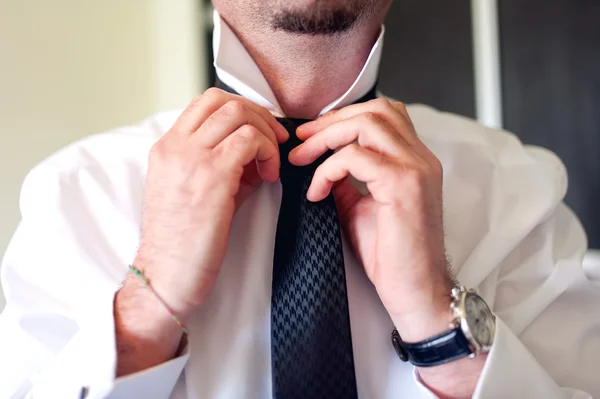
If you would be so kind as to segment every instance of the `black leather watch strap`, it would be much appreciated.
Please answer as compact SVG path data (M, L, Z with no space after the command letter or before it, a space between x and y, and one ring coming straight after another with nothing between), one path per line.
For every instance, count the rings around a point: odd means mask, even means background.
M461 329L458 327L426 340L416 343L409 343L403 342L396 328L392 333L392 343L400 359L405 362L407 361L418 367L431 367L436 366L457 360L461 358L469 356L472 352L469 347L468 342Z

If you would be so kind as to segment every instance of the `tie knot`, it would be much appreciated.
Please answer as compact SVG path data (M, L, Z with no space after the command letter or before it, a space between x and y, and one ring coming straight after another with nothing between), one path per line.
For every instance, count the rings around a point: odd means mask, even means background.
M296 129L301 125L311 121L307 119L279 118L277 119L286 129L290 136L288 141L279 145L281 165L280 173L282 185L288 187L297 185L302 186L305 182L307 177L311 177L318 166L324 162L326 158L330 156L332 152L328 152L311 164L304 166L298 166L290 164L288 157L290 152L303 142L296 136Z

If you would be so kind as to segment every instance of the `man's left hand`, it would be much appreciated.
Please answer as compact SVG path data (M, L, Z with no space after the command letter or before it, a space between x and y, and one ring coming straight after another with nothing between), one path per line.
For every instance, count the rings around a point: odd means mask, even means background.
M404 104L383 99L377 99L361 104L356 104L327 114L300 127L297 131L298 138L306 141L289 154L290 162L296 165L308 165L329 150L339 150L325 161L315 172L307 197L312 201L321 201L333 190L343 228L358 258L362 263L367 275L375 286L382 302L406 342L420 341L447 330L451 319L449 307L452 281L447 265L444 245L442 191L443 170L440 162L418 137ZM367 184L369 195L362 195L350 182L349 175Z

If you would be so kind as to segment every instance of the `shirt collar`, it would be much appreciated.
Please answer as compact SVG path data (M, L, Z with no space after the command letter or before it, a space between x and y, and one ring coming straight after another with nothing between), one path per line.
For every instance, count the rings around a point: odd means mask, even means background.
M213 49L214 55L214 64L217 76L222 82L243 96L266 108L277 117L285 117L280 106L267 81L250 55L231 29L215 9L214 14ZM368 57L366 62L357 78L348 90L341 96L322 109L319 116L333 109L338 109L351 104L365 95L376 83L383 44L385 29L382 25L381 32Z

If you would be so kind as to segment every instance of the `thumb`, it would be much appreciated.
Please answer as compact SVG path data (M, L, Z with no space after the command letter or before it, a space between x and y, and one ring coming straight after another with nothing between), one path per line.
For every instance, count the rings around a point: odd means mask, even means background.
M252 162L245 167L240 183L237 195L235 197L235 201L236 208L236 212L251 194L261 185L262 181L257 169L256 162Z
M348 176L346 178L335 184L332 190L340 218L343 223L347 221L350 211L353 207L362 197L362 195L356 187L355 188Z

